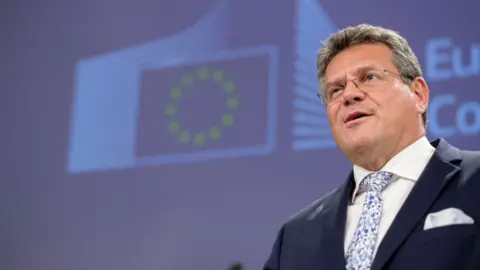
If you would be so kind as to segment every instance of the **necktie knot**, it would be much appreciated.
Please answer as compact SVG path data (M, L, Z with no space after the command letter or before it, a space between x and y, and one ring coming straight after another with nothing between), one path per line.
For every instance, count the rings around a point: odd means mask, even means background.
M379 171L379 172L372 173L367 176L363 181L364 185L366 186L367 190L373 191L380 192L384 189L391 179L393 175L392 173L383 171Z

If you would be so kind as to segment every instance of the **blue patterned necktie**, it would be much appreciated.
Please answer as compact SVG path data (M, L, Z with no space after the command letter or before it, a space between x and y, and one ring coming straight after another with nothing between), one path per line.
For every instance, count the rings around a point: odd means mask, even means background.
M387 185L393 174L388 172L377 172L369 175L362 181L362 185L366 185L367 191L360 218L354 234L353 239L348 248L346 255L346 270L369 270L372 264L374 251L376 244L378 229L382 212L382 204L381 193L385 186Z

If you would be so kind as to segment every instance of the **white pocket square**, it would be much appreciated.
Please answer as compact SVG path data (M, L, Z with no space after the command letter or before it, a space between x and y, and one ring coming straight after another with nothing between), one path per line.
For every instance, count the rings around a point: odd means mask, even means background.
M448 208L438 212L430 213L426 218L424 225L424 230L445 226L464 224L474 224L474 220L470 216L466 215L463 211L457 208Z

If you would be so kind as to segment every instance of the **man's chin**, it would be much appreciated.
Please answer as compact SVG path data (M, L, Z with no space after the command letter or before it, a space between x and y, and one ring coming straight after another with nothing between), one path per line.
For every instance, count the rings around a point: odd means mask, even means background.
M352 136L345 138L345 143L344 141L345 146L353 151L359 150L372 147L372 146L375 142L375 139L370 135L372 134L357 134L353 135L352 133Z

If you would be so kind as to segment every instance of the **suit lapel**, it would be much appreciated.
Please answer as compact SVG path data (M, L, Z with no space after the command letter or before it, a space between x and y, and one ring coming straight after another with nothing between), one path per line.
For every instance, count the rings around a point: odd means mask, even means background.
M439 140L432 144L437 148L433 156L402 207L381 243L371 269L381 269L383 266L401 245L416 226L423 218L427 214L430 207L447 184L459 170L460 168L451 163L454 159L460 159L460 155L457 149L450 146L443 140Z
M321 238L318 239L318 245L314 256L317 258L317 264L312 265L312 269L345 269L344 246L344 236L347 210L349 199L353 191L355 183L354 182L352 173L350 173L349 177L344 185L330 195L330 198L321 205L322 211L314 218L310 224L313 231L311 235L317 235Z

